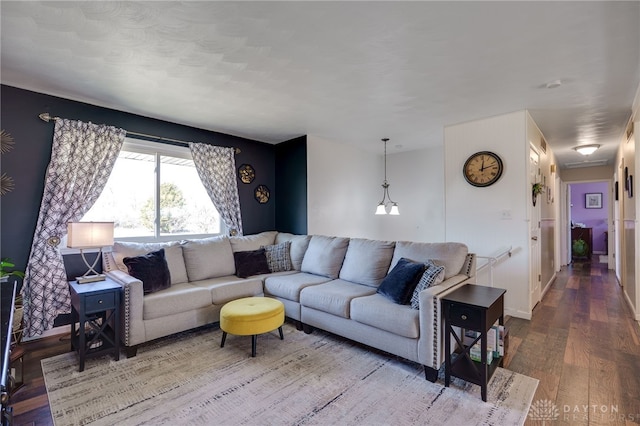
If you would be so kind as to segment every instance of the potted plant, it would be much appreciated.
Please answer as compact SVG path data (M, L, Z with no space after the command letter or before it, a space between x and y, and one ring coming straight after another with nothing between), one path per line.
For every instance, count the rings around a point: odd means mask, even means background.
M21 271L12 270L15 266L9 258L4 258L0 260L0 282L6 282L10 276L14 275L21 278L24 278L25 274Z
M540 194L544 191L544 187L541 183L537 182L539 183L534 183L532 186L532 201L534 206L536 205L537 197Z
M12 329L13 338L12 341L12 345L19 344L21 340L23 332L22 322L23 316L23 305L21 296L19 292L16 296L15 307ZM2 258L0 261L0 282L7 282L10 276L14 276L24 278L25 274L21 271L14 270L15 265L11 261L9 258Z

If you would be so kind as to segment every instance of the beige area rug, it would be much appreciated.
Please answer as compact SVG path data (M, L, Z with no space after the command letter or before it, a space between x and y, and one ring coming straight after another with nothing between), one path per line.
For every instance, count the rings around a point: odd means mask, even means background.
M229 335L224 348L220 348L221 331L215 326L183 333L141 346L136 357L115 361L109 357L87 359L85 372L79 373L76 353L69 353L41 360L53 419L56 425L301 425L305 424L340 425L523 425L538 383L536 379L498 368L490 383L487 403L480 400L480 387L455 379L449 388L444 388L442 377L435 383L426 382L421 366L362 346L322 331L307 335L288 324L284 324L285 338L281 341L276 331L258 337L257 358L250 358L251 338Z

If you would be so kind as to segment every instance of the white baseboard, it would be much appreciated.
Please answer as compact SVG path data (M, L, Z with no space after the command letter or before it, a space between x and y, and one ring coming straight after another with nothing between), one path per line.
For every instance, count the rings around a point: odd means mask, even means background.
M39 335L30 337L23 337L22 342L28 342L37 340L53 336L68 334L72 331L70 325L64 325L66 326L55 327L49 330L47 330L43 333Z

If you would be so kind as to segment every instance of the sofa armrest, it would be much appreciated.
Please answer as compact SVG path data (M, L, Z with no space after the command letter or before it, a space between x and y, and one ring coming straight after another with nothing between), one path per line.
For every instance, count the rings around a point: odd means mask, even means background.
M466 256L465 262L462 267L459 274L463 274L469 277L474 277L476 274L476 254L474 253L468 253Z
M458 274L444 281L438 285L430 287L420 292L419 297L420 310L419 314L420 328L420 340L418 348L418 357L421 363L426 366L431 367L438 370L444 361L444 349L443 330L444 324L442 320L441 298L470 281L470 277L465 274Z
M145 331L143 319L143 282L119 270L114 270L106 273L109 278L122 285L123 291L121 305L121 339L125 346L133 346L146 341L145 336Z

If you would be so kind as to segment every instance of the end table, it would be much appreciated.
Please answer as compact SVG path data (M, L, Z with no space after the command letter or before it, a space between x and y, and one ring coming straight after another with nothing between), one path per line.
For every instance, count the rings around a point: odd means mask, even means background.
M449 387L451 375L481 386L481 396L483 401L487 401L487 384L497 367L502 366L503 356L492 362L487 361L487 333L497 320L500 325L504 325L504 299L505 289L466 284L443 297L441 301L445 323L445 386ZM464 346L464 329L476 331L480 333L479 339L481 344L481 358L480 362L472 360L470 353L472 345ZM457 354L451 354L451 338L453 334L461 353ZM459 337L454 329L454 325L462 329Z
M115 361L119 360L120 350L120 303L122 286L108 278L104 281L79 284L75 281L69 282L72 308L71 341L71 349L79 354L79 372L84 370L86 357L108 354L113 354ZM80 324L76 330L76 323Z

